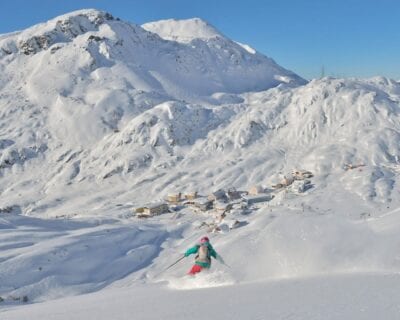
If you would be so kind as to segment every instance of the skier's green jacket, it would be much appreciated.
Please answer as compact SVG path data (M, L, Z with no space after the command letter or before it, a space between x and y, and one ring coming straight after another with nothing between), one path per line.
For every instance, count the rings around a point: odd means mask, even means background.
M187 257L192 254L197 254L201 245L206 245L208 249L209 258L208 261L199 261L196 256L195 263L195 264L200 266L204 268L209 268L211 265L211 257L214 257L216 260L218 255L212 246L208 241L207 243L199 244L196 245L188 249L185 253L185 257Z

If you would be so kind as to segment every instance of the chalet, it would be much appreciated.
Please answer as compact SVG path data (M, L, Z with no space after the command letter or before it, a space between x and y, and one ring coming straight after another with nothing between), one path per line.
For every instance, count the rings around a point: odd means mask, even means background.
M144 212L145 208L146 207L139 207L135 209L135 213L138 214L142 214Z
M172 193L167 195L167 201L170 203L179 203L181 200L182 194L180 193Z
M137 215L139 217L149 217L157 215L168 212L169 210L168 204L164 203L165 202L162 202L158 203L153 203L148 205L141 208L136 209Z
M235 188L232 188L228 189L227 195L230 201L233 201L241 198L241 195L239 191L238 192Z
M227 197L225 191L221 189L218 190L214 192L210 195L208 197L209 200L214 201L220 200L221 201L226 201L227 199Z
M197 191L192 191L194 192L188 192L184 194L184 198L187 200L193 200L197 198L198 196L198 195Z
M207 198L203 197L202 198L198 198L192 201L194 206L202 211L207 211L211 209L213 204L213 202Z
M295 181L295 177L294 176L289 174L289 175L284 176L284 177L280 184L284 186L285 187L289 186L290 185Z
M249 195L256 195L264 193L264 188L260 186L254 186L250 188L248 192Z
M291 186L290 188L292 192L298 193L302 193L308 190L308 189L312 188L311 181L306 179L306 180L295 181Z
M302 180L306 178L312 178L313 176L312 172L304 170L293 170L292 173L293 177L297 180Z
M253 195L255 196L249 195L243 196L243 199L247 205L251 205L257 203L269 201L273 198L272 197L270 194L261 193L263 194Z
M277 189L284 188L289 186L295 181L295 177L291 175L286 175L288 176L284 176L281 182L271 186L273 187L271 188Z

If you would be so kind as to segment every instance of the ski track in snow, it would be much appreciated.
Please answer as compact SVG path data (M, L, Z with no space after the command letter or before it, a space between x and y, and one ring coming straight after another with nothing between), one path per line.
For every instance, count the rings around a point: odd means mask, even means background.
M222 286L233 285L235 282L231 277L227 271L216 271L202 271L199 275L193 276L187 275L183 277L172 278L168 279L168 287L174 289L182 290L186 290L206 288L210 288Z

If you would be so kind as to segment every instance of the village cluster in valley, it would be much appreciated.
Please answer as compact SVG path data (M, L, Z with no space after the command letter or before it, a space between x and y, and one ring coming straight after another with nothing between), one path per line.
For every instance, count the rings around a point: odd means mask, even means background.
M199 195L197 191L182 192L170 193L164 201L152 203L139 207L134 210L136 217L141 218L146 218L170 212L178 212L186 208L190 208L194 212L209 212L214 219L212 222L203 222L203 226L207 226L210 232L215 231L220 231L222 221L229 230L242 224L239 220L230 218L236 216L237 212L243 213L250 212L252 207L256 204L260 204L271 200L275 197L276 193L286 190L296 193L303 193L312 187L311 180L308 179L314 177L310 171L300 170L294 170L291 174L285 175L281 182L268 188L260 186L253 186L247 191L240 191L235 188L230 188L226 190L222 189L213 192L207 196Z

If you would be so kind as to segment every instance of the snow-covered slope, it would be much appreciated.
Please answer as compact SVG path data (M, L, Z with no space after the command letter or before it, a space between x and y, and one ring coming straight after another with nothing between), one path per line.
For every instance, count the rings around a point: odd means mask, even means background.
M189 319L200 320L206 318L225 320L258 319L275 319L279 320L290 319L302 320L315 319L335 320L348 319L364 320L385 319L395 320L398 316L399 282L399 275L357 275L359 276L327 277L322 277L265 283L252 283L231 287L224 287L211 289L178 291L155 287L137 287L110 290L93 294L27 306L1 313L2 319L7 320L17 320L27 318L34 320L49 318L56 320L70 320L72 314L75 319L122 320L131 320L133 314L135 318L144 320L163 319L185 320Z
M194 37L190 44L164 40L155 34L147 31L139 26L123 22L114 18L109 14L93 10L84 10L61 16L16 34L5 36L0 42L2 60L8 64L2 71L11 75L18 65L26 64L19 74L31 84L27 90L31 97L43 102L57 98L47 85L51 83L54 90L62 96L82 93L89 89L92 81L103 79L109 82L119 81L119 88L128 90L130 88L147 91L154 91L168 95L174 98L194 99L195 97L209 95L216 92L240 92L265 89L283 82L305 83L301 78L277 65L271 60L261 55L252 55L232 41L223 37L206 39ZM10 80L21 81L19 77L14 77ZM193 24L190 19L186 24Z
M338 192L353 196L362 203L384 204L392 201L396 204L399 166L399 83L385 79L347 80L325 78L297 88L278 87L264 92L225 96L213 95L212 99L229 100L214 105L192 104L179 101L163 101L162 96L144 92L134 93L110 88L103 100L100 91L91 104L72 96L59 96L53 105L44 106L3 94L1 155L2 191L2 206L20 206L24 213L57 215L78 211L114 210L117 203L129 203L134 206L165 197L168 192L179 190L197 190L205 195L217 188L234 187L245 190L256 183L269 187L294 169L302 168L312 171L318 179L318 188L327 192L333 188ZM365 166L356 170L345 170L348 164ZM87 193L83 204L75 198ZM384 80L390 85L382 86Z
M189 43L194 40L198 39L205 40L209 40L215 38L225 38L222 34L207 22L199 18L192 18L194 19L180 20L172 19L162 20L154 22L150 22L142 25L143 28L151 32L158 34L162 38L168 40L173 40L179 42L185 43Z
M127 23L98 10L84 10L65 15L26 30L0 36L0 230L0 297L6 297L5 305L15 304L13 297L27 296L34 302L95 291L111 286L115 291L144 284L159 290L191 289L201 287L237 285L242 283L349 273L398 273L399 218L400 124L400 83L386 78L356 79L320 79L307 82L246 45L236 43L200 19L159 21L139 26ZM272 192L273 199L248 211L234 210L228 218L239 220L239 228L231 230L226 226L210 238L232 268L214 264L212 273L194 281L180 278L190 264L187 260L159 277L159 273L209 229L202 228L212 218L209 213L199 214L187 208L143 221L132 217L132 209L147 203L164 199L168 193L178 191L197 191L203 196L220 188L244 191L258 184ZM310 170L314 175L304 194L294 187L271 189L293 170ZM268 284L255 289L270 293Z
M400 221L397 210L377 218L344 218L335 207L335 201L330 201L333 209L327 212L306 206L303 211L298 207L263 206L253 213L238 218L247 220L248 224L226 233L210 234L211 242L230 268L214 261L210 272L204 272L194 278L184 276L192 262L191 258L185 259L167 271L164 270L180 257L182 252L198 240L206 231L198 228L200 222L207 219L206 215L185 213L180 218L171 213L143 222L127 219L73 219L43 220L20 216L6 215L0 220L1 240L0 295L4 301L0 302L1 319L39 318L70 319L72 313L76 319L97 318L128 319L132 314L141 319L152 319L162 317L166 319L186 319L188 313L198 316L199 301L207 305L205 314L223 319L242 319L246 315L284 319L290 316L300 320L312 317L330 319L352 318L374 320L379 315L387 319L396 319L400 269L398 249L400 242L398 230ZM67 297L101 290L100 292L71 298ZM24 306L21 299L26 296L29 304ZM154 309L154 298L159 301Z
M2 36L0 40L1 137L0 172L9 180L2 185L3 192L14 190L13 184L30 185L34 180L39 194L18 204L27 212L26 207L53 190L78 181L91 184L93 179L100 179L150 166L157 158L170 163L163 155L172 156L178 147L191 145L207 136L209 131L223 125L239 110L244 110L238 92L260 90L288 82L291 86L304 83L300 77L280 67L267 57L250 53L234 42L224 37L204 38L195 33L189 44L164 39L138 26L115 19L112 15L95 10L83 10L64 15L22 31ZM187 26L195 24L208 26L205 22L195 19L181 22ZM172 30L181 26L170 21L161 23ZM8 197L4 198L7 203L17 201ZM47 167L44 172L35 165Z

